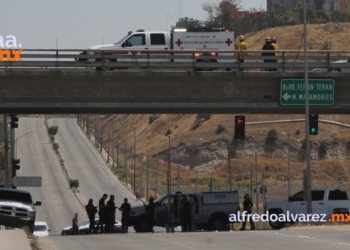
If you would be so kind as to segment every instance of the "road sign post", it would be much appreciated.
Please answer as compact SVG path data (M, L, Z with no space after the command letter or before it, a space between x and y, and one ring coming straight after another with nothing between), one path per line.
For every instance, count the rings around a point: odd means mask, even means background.
M330 79L308 79L308 95L309 105L334 105L334 91L335 85L334 80ZM280 87L280 105L305 105L305 79L282 79Z

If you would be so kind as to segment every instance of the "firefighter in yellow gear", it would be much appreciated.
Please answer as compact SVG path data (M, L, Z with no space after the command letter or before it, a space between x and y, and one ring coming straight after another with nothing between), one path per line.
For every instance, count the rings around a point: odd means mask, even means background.
M239 41L235 43L235 51L240 51L240 53L235 52L235 56L239 56L238 62L239 61L240 63L244 63L245 59L243 58L249 54L246 52L247 48L247 45L245 41L243 40L245 39L243 35L241 35L238 37ZM243 69L239 69L242 71L243 71Z

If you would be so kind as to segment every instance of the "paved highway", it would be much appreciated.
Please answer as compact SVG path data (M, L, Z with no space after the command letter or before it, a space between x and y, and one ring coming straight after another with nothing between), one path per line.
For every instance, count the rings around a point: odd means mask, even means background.
M42 176L42 187L22 188L31 191L34 201L42 201L42 206L37 206L37 220L47 222L51 230L51 235L60 235L62 228L70 225L75 211L81 215L85 214L69 187L68 183L64 176L60 166L48 138L43 118L25 118L21 117L19 120L19 127L16 131L17 145L17 156L20 160L20 170L16 172L20 176Z
M132 250L151 249L155 250L162 249L172 250L183 249L199 249L203 250L210 249L220 249L224 250L229 249L242 249L246 250L265 249L273 250L290 249L318 250L341 249L350 249L350 242L348 238L349 230L348 226L342 228L336 228L308 229L300 228L287 230L273 231L254 231L208 232L186 233L177 233L172 234L160 233L149 234L107 235L77 236L68 236L64 242L60 237L50 237L50 241L61 249L79 249L89 250L102 249L101 243L104 250L120 249L127 250ZM85 243L83 249L77 240L79 238L83 239Z
M94 199L94 204L98 205L98 201L104 193L115 196L115 202L118 207L122 204L125 197L128 198L131 205L138 205L142 203L135 201L135 197L130 192L116 177L111 171L102 158L83 133L76 123L76 118L54 118L48 120L49 126L58 126L58 132L54 139L60 146L59 150L63 159L68 172L72 179L79 179L79 184L80 198L85 206L89 198ZM120 220L121 218L121 214L118 210L116 213L116 218Z

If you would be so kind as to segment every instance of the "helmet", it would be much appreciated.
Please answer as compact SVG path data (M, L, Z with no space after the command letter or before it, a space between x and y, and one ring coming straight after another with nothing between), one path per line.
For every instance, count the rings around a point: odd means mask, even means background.
M244 40L244 36L242 35L240 35L239 38L239 40Z
M271 42L273 43L277 43L277 41L275 37L272 37Z
M266 37L265 39L266 43L267 41L270 42L271 41L270 37Z

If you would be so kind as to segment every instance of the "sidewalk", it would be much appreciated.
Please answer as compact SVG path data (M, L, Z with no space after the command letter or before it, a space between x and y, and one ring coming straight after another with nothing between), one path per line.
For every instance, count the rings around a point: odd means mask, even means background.
M18 229L13 229L15 230L0 230L0 245L1 245L0 249L3 250L15 250L13 249L20 250L31 250L30 244L30 240L27 237L26 233L22 230Z

